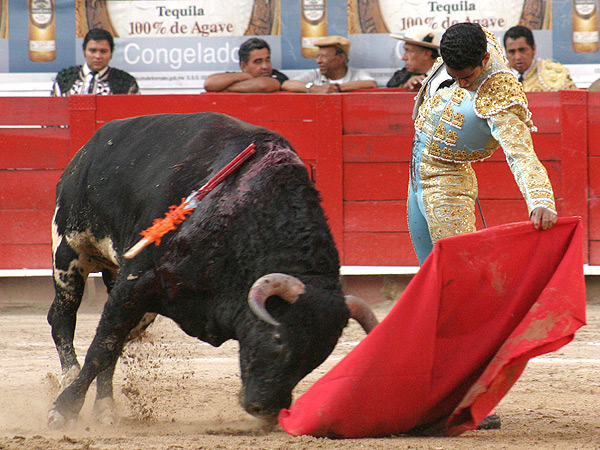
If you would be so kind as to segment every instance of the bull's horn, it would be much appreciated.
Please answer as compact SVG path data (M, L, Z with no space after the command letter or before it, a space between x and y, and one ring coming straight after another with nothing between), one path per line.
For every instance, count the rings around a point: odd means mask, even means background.
M371 309L365 301L360 298L353 295L345 295L346 304L350 311L350 317L359 323L367 334L379 323L378 320Z
M297 299L299 295L305 292L305 285L298 278L288 275L280 273L272 273L263 276L254 282L248 294L248 300L250 308L258 318L274 326L280 325L267 311L265 305L266 300L271 296L276 295L290 303L294 303Z

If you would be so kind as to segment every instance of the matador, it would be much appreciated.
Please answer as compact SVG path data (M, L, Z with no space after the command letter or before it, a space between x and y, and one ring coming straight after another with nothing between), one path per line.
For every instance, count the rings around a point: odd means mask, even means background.
M443 238L475 231L475 203L478 193L477 179L471 163L489 158L500 145L504 151L508 163L527 205L530 217L537 229L548 229L556 223L556 210L553 191L546 171L534 151L531 135L533 126L526 96L521 85L510 69L502 49L493 35L481 27L477 26L484 39L481 62L460 67L450 64L442 49L442 54L424 81L417 98L413 114L415 130L412 152L408 200L408 220L411 237L419 262L423 263L437 241ZM469 31L476 24L457 24L446 31L445 36L457 32L454 27L466 25ZM452 45L445 52L456 50ZM463 47L468 48L469 43L462 42ZM457 40L463 39L459 33Z

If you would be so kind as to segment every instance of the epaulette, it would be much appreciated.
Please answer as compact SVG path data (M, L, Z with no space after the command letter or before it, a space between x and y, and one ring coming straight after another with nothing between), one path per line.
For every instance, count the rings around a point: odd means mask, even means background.
M132 85L137 85L136 79L128 73L122 70L111 67L110 66L108 76L108 81L112 94L128 94L130 90ZM138 92L136 88L132 93Z
M82 66L78 65L63 69L57 74L56 81L63 95L67 94L68 92L74 84L78 77Z
M537 63L538 65L538 74L540 83L549 91L559 91L566 88L571 89L575 88L571 79L569 70L564 66L562 64L552 60L538 59Z
M517 79L514 74L508 71L499 71L486 78L479 87L476 94L475 105L475 112L480 117L486 119L500 112L510 110L516 114L522 121L527 123L531 118L531 114L528 108L528 103L527 98L520 83Z

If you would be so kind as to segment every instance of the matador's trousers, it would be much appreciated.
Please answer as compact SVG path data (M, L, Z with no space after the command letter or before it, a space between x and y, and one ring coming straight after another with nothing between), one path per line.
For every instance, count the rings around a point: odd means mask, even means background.
M437 240L447 237L475 231L475 202L477 195L477 179L470 163L457 163L434 158L413 148L407 207L409 231L418 260L421 265L430 253Z

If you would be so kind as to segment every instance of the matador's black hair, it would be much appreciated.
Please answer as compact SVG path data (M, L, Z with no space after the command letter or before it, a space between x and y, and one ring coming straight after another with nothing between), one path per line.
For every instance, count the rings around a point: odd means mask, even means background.
M446 30L441 39L440 48L441 55L446 65L452 69L457 70L462 70L472 67L476 67L480 65L487 52L487 39L485 33L479 24L467 22L453 25Z

